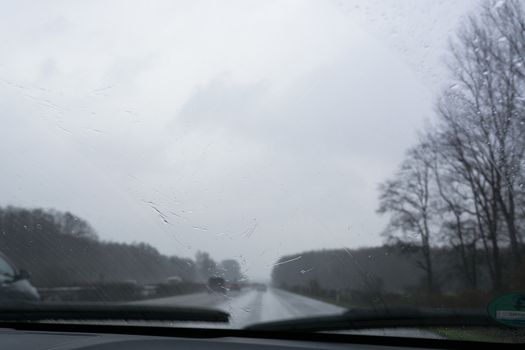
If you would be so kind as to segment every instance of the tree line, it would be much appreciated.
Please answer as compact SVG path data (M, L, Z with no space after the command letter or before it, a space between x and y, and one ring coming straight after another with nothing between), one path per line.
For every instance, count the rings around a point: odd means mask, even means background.
M420 253L419 248L409 244L399 243L395 244L386 244L381 246L352 249L346 248L309 251L283 256L276 263L272 270L272 282L278 287L289 289L295 286L306 287L318 283L320 288L331 290L375 291L384 293L405 294L414 291L426 292L426 276L423 270L419 267ZM435 274L436 282L444 287L439 291L445 293L457 293L465 289L463 278L457 271L462 262L453 247L443 247L431 247L431 256L435 263ZM489 273L486 267L482 266L479 269L479 286L483 289L489 289L491 285ZM502 254L509 260L509 251L504 249Z
M469 16L451 41L448 63L451 85L441 93L436 102L436 119L421 133L419 142L410 149L396 174L380 186L380 213L389 214L390 221L385 234L390 241L398 241L415 245L422 254L417 264L425 273L427 291L436 291L440 288L435 277L435 264L430 247L440 245L451 246L460 259L459 272L466 288L478 288L480 270L485 267L489 273L492 289L497 291L508 285L512 272L523 268L523 233L525 222L525 17L523 1L511 0L504 2L485 1L477 14ZM510 260L503 256L503 251L510 253Z
M525 274L525 127L525 2L516 0L494 2L486 0L476 11L465 19L456 34L450 40L450 50L447 60L449 76L448 87L443 89L436 100L435 117L419 134L418 141L407 152L396 173L379 186L379 213L388 216L389 221L384 233L386 247L402 247L403 253L392 262L383 256L372 264L346 262L334 257L349 254L359 260L364 250L308 253L295 255L303 258L285 264L291 257L282 258L273 270L274 282L280 285L288 283L320 283L321 287L341 285L345 289L368 283L370 288L379 272L383 282L392 291L397 282L416 288L427 294L437 294L457 290L486 290L495 293L514 288L524 288ZM302 265L313 256L315 262L310 268ZM309 276L299 274L305 269L313 268Z
M136 243L130 244L104 241L99 238L94 228L85 220L68 212L62 212L55 210L31 209L12 207L0 208L0 250L20 268L27 269L31 274L32 283L38 287L53 287L131 281L141 284L165 282L168 278L176 277L181 281L203 283L211 276L216 275L226 276L230 279L241 279L240 268L237 261L230 259L217 263L205 252L197 252L195 260L161 254L153 247L145 243Z

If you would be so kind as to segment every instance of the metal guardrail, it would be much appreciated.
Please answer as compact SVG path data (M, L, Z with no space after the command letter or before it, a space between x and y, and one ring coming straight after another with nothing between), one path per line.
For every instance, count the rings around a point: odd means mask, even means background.
M187 294L205 290L205 285L193 283L175 285L164 283L140 285L141 284L117 283L96 284L81 286L71 286L51 287L37 288L42 300L48 301L128 301Z

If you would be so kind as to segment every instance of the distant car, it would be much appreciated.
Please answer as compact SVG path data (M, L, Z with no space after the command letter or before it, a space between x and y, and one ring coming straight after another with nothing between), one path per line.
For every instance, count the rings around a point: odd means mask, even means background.
M29 273L24 270L19 270L5 255L0 252L0 303L4 302L19 301L39 301L40 297L38 291L29 281Z
M208 291L210 292L214 292L225 293L226 291L225 285L225 281L223 278L219 277L210 277L208 281Z
M182 278L178 276L173 276L169 277L165 280L167 284L178 284L182 283Z
M230 289L232 291L241 291L241 286L237 283L232 283L231 282L229 290Z
M258 283L254 285L255 289L258 291L262 292L266 292L267 290L267 286L265 284L261 283Z

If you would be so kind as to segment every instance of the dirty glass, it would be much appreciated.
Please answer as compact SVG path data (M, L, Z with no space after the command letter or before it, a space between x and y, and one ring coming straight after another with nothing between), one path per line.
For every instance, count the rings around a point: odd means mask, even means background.
M424 327L415 324L396 329L340 330L375 334L489 341L522 341L521 325L525 323L525 5L521 0L231 1L161 1L3 2L0 14L0 117L1 121L0 250L19 269L28 270L15 281L0 284L0 301L9 301L14 295L37 304L91 302L105 305L192 306L222 310L231 314L228 325L180 322L189 327L244 327L277 320L339 314L349 309L400 314L408 309L421 311L421 317L434 318L437 312L476 316L477 327L447 324Z

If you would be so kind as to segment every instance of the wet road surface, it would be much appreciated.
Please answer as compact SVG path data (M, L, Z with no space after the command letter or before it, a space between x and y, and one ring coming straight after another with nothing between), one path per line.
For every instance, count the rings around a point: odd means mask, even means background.
M269 288L266 292L247 289L240 292L230 292L226 295L219 293L200 293L141 301L140 304L172 305L206 307L220 309L231 314L230 324L226 327L241 328L255 323L305 317L337 314L343 312L344 308L303 296L273 288ZM352 331L353 334L359 334L427 338L440 338L435 334L428 331L414 329L387 329L383 330L366 330ZM196 324L192 325L184 324L184 326L203 326ZM216 324L210 327L222 327Z

